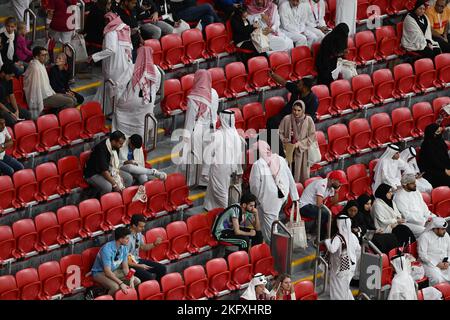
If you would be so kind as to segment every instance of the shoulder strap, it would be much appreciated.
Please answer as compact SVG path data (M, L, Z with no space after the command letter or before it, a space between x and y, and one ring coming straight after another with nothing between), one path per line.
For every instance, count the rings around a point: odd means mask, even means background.
M342 249L346 249L346 245L347 247L345 239L340 233L337 233L336 236L338 236L340 239L342 243L343 244Z
M224 213L228 211L228 210L233 208L234 207L238 207L239 210L240 208L239 204L234 204L226 208L220 213L217 215L213 224L212 231L213 236L215 232L215 231L220 220Z

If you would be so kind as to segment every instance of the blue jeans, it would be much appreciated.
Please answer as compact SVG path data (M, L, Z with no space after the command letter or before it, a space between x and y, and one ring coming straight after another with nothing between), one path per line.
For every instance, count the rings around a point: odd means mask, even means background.
M220 22L220 19L210 4L201 4L203 5L190 7L177 12L177 17L186 21L196 21L201 20L202 26L204 28L209 24L216 22Z
M315 205L308 204L300 208L300 212L301 216L309 218L312 218L316 220L315 226L316 228L314 229L317 229L317 220L319 213L319 207ZM321 216L321 239L323 239L327 233L327 224L329 217L329 215L326 209L322 209Z
M3 160L0 160L0 170L1 174L11 176L15 173L13 172L24 169L24 166L18 161L12 157L8 155L5 154Z

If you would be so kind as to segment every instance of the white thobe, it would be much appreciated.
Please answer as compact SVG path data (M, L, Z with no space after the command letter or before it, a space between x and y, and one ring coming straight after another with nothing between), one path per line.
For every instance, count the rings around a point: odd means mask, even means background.
M375 227L378 229L382 229L384 233L391 233L392 231L391 225L397 223L397 219L402 218L402 217L396 206L395 202L393 202L393 208L387 205L383 200L379 199L375 199L371 211L371 213L374 219Z
M433 189L432 185L424 178L422 177L423 178L416 179L416 186L418 191L432 194L431 193ZM406 168L405 173L411 173L416 174L420 173L420 171L418 167L416 159L415 158L406 163Z
M278 197L278 189L269 167L264 159L260 159L255 162L252 167L249 180L250 190L258 199L258 211L260 216L260 220L262 224L262 232L266 242L270 242L271 236L271 228L274 221L279 219L279 214L283 205L287 201L289 194L294 202L300 199L297 190L295 182L286 160L278 155L274 154L280 158L280 168L276 179L279 181L279 186L284 195L283 199Z
M425 230L425 224L429 218L433 217L435 215L430 212L419 191L407 191L402 189L395 193L393 200L402 216L406 220L406 224L413 233L417 239Z
M306 8L299 4L297 7L292 7L288 1L281 4L279 10L282 32L286 34L295 44L296 46L300 46L309 45L307 37L305 31L307 16Z
M195 175L199 176L199 185L206 186L208 182L209 165L204 161L206 160L203 156L205 150L211 142L212 133L214 132L217 120L217 115L219 100L217 92L213 89L211 89L211 103L208 109L196 120L196 118L199 108L196 102L188 97L187 102L187 107L184 130L191 135L186 137L190 138L189 142L183 144L183 154L181 163L186 164L186 163L195 164L190 166L190 171L188 185L193 185L197 179Z
M126 50L127 49L131 52L132 48L131 43L129 46L119 43L118 35L116 31L112 31L105 34L103 45L103 50L92 55L93 61L96 62L102 60L102 72L105 81L111 79L115 84L115 90L113 90L109 84L106 85L105 108L105 113L108 114L112 111L111 101L114 96L117 102L127 89L127 85L131 79L133 74L133 63ZM103 84L98 89L96 94L93 100L103 102L104 91Z
M153 114L156 97L156 95L160 88L161 82L161 76L160 72L156 66L154 66L157 78L150 88L151 101L148 104L144 103L144 99L138 95L140 91L139 87L133 89L130 81L127 87L127 89L122 96L117 102L116 108L113 117L112 125L113 131L119 130L125 134L128 137L134 134L139 134L142 138L146 133L144 131L145 121L145 117L148 113ZM153 124L150 125L148 130L152 129Z
M433 230L431 230L423 233L418 240L418 253L419 257L423 263L425 274L429 279L430 283L432 286L438 283L450 281L450 268L446 270L442 270L437 267L438 263L442 262L445 257L450 257L450 236L446 232L444 237L440 237L435 234Z
M308 45L311 45L316 42L321 42L325 35L318 27L326 27L326 23L324 19L325 13L325 4L323 0L321 0L317 3L311 0L307 0L306 2L301 3L302 9L306 11L307 15L305 27L305 33L308 39Z
M336 0L336 26L340 23L346 23L349 28L349 36L355 35L356 31L357 6L357 0Z
M271 27L274 33L269 34L268 36L270 49L269 53L276 51L288 51L294 47L292 40L284 34L280 28L280 17L277 10L279 9L275 8L272 18L272 25ZM263 29L268 27L261 17L261 13L247 16L248 21L252 24L256 21L259 21L260 27Z
M401 159L395 160L388 158L380 160L377 164L374 169L375 173L374 178L374 182L372 190L375 192L380 184L384 183L394 188L401 186L401 174L402 176L401 170L405 171L407 167L406 162Z
M19 20L17 21L24 21L24 12L29 6L31 2L30 0L11 0L11 5L14 12L15 17Z

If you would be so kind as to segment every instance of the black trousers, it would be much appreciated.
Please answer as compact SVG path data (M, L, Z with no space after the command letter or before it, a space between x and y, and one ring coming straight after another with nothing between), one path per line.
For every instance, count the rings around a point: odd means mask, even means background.
M252 237L248 236L239 235L235 235L233 230L223 230L219 237L219 240L225 241L230 243L239 247L239 250L243 250L248 251L249 247L254 245L261 244L263 241L262 231L256 231L256 235ZM249 231L249 229L245 228L240 229L243 231Z
M11 114L3 110L0 110L0 116L1 116L5 119L6 125L6 126L13 127L17 121ZM19 117L22 119L29 120L31 119L31 115L29 111L25 109L18 107L19 111ZM14 110L10 103L8 103L3 105L12 112L14 111Z
M450 43L448 42L447 42L441 38L437 38L433 37L433 40L439 43L441 50L444 53L450 53Z
M159 281L166 273L166 269L165 265L152 261L143 259L139 259L139 264L144 264L152 268L148 270L145 270L137 267L133 268L136 270L135 276L141 280L141 282L144 282L150 280L155 280L155 279Z
M424 50L418 51L414 51L417 53L421 55L423 59L424 58L427 58L434 59L435 56L440 54L441 52L441 50L437 48L430 49L427 45Z

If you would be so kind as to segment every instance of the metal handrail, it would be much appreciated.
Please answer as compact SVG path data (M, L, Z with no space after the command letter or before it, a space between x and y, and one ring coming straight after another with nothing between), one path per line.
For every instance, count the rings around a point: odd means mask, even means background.
M320 207L319 205L319 210L317 220L317 230L316 249L316 253L314 265L314 273L313 278L314 288L316 291L317 285L317 278L319 263L319 261L321 261L325 264L326 268L327 269L328 269L328 265L324 259L320 256L320 245L322 242L320 241L321 235L321 217L323 208L322 204ZM327 238L331 238L331 224L332 214L330 210L326 210L329 216L329 220L327 232ZM326 281L324 284L324 289L326 286ZM325 277L325 281L327 280Z
M321 292L318 293L318 295L322 295L326 291L328 282L329 272L329 266L327 262L323 257L319 256L318 259L319 260L324 264L325 269L323 279L324 277L324 284L322 289Z
M102 110L105 115L106 116L107 116L105 113L105 108L106 90L106 84L109 83L111 84L113 90L115 89L116 85L116 84L112 79L108 79L104 81L103 90L102 106ZM112 110L114 114L115 104L115 93L112 98Z
M286 234L288 235L289 239L289 247L287 251L288 256L287 267L286 273L291 275L292 250L293 252L292 242L293 236L289 230L287 228L281 221L277 220L276 220L272 223L271 230L271 252L276 252L275 243L272 238L274 234L274 230L277 225L281 227Z
M71 50L72 60L72 78L74 78L76 73L75 69L76 67L76 53L74 48L71 43L66 43L62 45L65 47L63 48L69 48L70 52ZM65 53L65 50L64 51Z
M150 133L148 127L148 119L151 119L154 125L153 126L153 143L152 147L148 149L148 151L152 151L156 149L157 143L157 121L156 117L152 114L151 113L147 113L145 117L144 128L144 146L147 146L147 143L149 139L149 137L148 137Z
M83 0L78 0L78 4L76 5L80 5L80 30L83 31L84 31L85 17L85 4Z
M33 29L32 32L32 40L33 44L36 38L37 19L36 15L30 8L26 8L24 12L24 22L26 23L27 18L27 14L29 14L31 16ZM28 24L27 25L28 27Z

